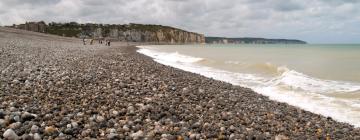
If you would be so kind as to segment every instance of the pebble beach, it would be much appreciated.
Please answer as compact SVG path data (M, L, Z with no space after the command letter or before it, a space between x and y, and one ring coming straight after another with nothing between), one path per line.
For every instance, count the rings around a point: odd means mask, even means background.
M300 139L360 139L360 129L349 124L338 122L329 117L319 115L282 103L276 102L247 88L240 87L174 68L157 63L150 58L136 52L137 48L130 43L115 42L108 46L98 44L90 45L83 45L80 39L62 37L0 27L0 139L20 139L29 140L52 139L157 139L181 140L220 139L254 139L258 140L267 139L279 140Z

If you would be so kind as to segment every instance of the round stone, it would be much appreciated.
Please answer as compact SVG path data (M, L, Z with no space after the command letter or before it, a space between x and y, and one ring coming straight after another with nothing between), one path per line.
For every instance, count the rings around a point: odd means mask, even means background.
M36 125L32 125L31 129L31 133L37 133L39 129L40 128Z
M8 129L3 133L3 137L6 139L12 140L16 140L20 138L18 136L12 129Z
M139 130L138 132L131 134L131 137L134 139L140 139L144 136L143 131Z
M20 117L18 116L14 116L14 120L17 122L20 122Z
M106 119L102 116L97 116L96 119L97 122L102 122Z
M47 134L52 134L56 132L57 130L57 129L51 126L47 127L45 127L45 131L43 131Z
M0 119L0 128L5 128L6 126L6 121L4 119Z
M42 140L41 136L39 135L41 134L35 133L33 137L34 139L35 140Z
M71 124L73 128L77 128L78 127L78 123L76 122L72 122Z

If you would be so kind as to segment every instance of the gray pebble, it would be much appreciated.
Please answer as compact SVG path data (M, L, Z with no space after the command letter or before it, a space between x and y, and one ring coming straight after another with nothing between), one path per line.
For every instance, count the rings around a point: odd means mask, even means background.
M12 129L8 129L3 133L3 137L6 139L12 140L16 140L20 138L19 137Z
M119 135L114 133L111 133L107 135L107 139L112 140L114 140L119 139Z
M0 119L0 128L5 128L6 126L6 121L4 119Z
M134 139L138 140L144 137L144 135L143 131L139 130L141 131L135 132L137 133L132 133L130 136Z
M20 117L18 116L14 116L14 120L17 122L20 122Z
M39 133L35 133L33 137L34 137L34 140L42 140L41 135Z
M102 116L98 115L96 118L96 121L98 122L102 122L106 119Z
M37 133L39 129L40 128L36 125L32 125L31 129L31 133Z

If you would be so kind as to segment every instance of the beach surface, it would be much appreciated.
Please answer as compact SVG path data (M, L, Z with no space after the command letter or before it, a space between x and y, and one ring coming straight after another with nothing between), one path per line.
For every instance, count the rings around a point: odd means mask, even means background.
M111 47L97 44L84 46L80 39L67 38L0 27L0 139L92 139L191 139L336 139L360 139L360 129L345 123L336 122L331 118L324 117L286 104L273 101L266 97L256 93L250 89L215 80L157 63L150 58L136 52L137 48L126 43L112 43Z

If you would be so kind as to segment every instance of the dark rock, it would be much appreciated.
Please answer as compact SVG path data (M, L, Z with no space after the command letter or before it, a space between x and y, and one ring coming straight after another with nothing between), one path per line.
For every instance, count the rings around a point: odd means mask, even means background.
M21 136L21 139L24 140L33 140L33 137L27 134L25 134Z
M27 112L26 112L22 114L21 117L22 122L29 121L36 118L35 117L35 116Z
M0 119L5 119L3 118L7 115L3 112L5 111L0 110Z

